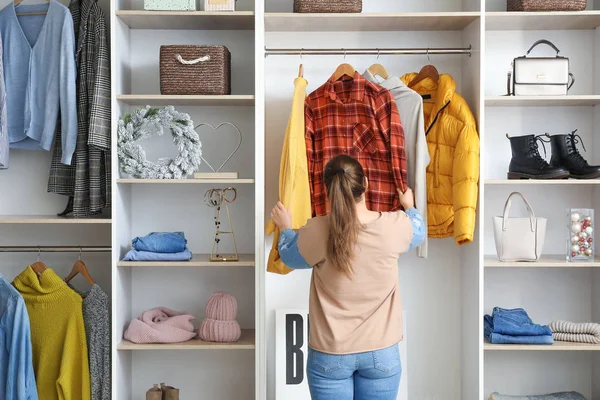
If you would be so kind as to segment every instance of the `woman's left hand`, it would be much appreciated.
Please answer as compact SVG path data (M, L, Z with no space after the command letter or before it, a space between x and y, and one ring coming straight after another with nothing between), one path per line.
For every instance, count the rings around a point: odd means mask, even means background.
M279 201L273 209L271 213L271 218L277 227L282 231L286 229L292 229L292 216L290 211Z

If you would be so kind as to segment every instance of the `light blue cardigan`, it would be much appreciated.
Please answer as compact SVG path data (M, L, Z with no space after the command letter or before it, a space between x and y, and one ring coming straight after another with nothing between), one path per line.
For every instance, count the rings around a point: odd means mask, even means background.
M25 303L21 295L0 274L0 378L0 399L7 400L38 400L37 390L32 361L32 349L30 331L30 322Z
M55 134L59 110L61 114L62 152L62 163L71 165L71 159L76 146L78 126L77 119L75 45L74 30L72 16L67 8L55 0L50 0L49 4L19 5L15 8L13 1L0 11L0 34L2 38L4 73L6 88L9 138L12 148L36 149L50 150ZM33 12L36 11L47 11L46 15L35 15L17 16L17 12Z

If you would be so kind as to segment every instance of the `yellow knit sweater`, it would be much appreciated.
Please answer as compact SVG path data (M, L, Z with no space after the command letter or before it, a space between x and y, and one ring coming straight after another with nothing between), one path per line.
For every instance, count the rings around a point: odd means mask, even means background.
M304 104L308 82L303 78L299 77L294 80L295 88L292 103L292 108L284 141L280 167L279 184L279 198L284 206L291 209L293 229L298 229L304 226L311 217L311 202L305 140ZM266 235L275 234L272 249L269 256L267 271L279 274L288 274L291 270L281 261L278 251L278 241L280 232L271 219L266 226Z
M25 301L30 320L33 362L39 398L41 400L90 400L90 380L88 354L82 308L82 297L76 293L51 269L47 269L39 276L29 267L14 279L13 285L22 295Z

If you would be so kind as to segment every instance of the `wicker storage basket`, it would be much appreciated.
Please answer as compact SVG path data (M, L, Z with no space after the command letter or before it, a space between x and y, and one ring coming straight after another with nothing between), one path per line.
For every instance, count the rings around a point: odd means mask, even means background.
M362 13L362 0L294 0L294 12L297 13Z
M507 10L510 11L581 11L586 9L587 5L587 0L507 0Z
M209 46L199 45L171 45L160 47L160 86L162 95L229 95L231 91L231 56L229 50L224 46L213 45Z
M235 6L236 0L204 0L204 11L235 11Z

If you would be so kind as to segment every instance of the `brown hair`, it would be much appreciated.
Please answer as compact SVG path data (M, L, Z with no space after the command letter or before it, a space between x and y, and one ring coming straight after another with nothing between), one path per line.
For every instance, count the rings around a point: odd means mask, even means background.
M351 277L353 271L351 262L354 256L353 252L358 240L358 235L362 227L357 215L356 204L362 197L366 190L363 168L357 160L347 155L338 155L327 163L324 173L324 180L330 205L329 230L327 248L327 259L340 271Z

